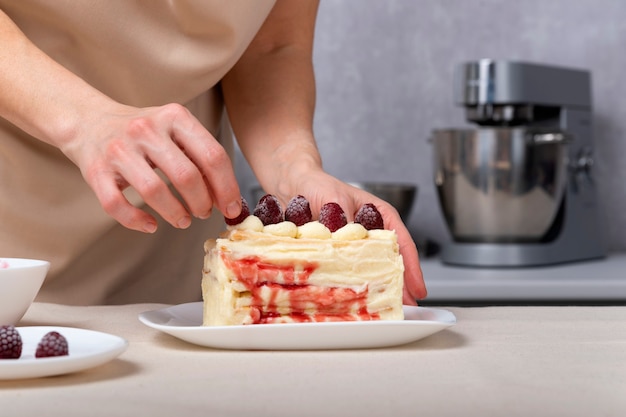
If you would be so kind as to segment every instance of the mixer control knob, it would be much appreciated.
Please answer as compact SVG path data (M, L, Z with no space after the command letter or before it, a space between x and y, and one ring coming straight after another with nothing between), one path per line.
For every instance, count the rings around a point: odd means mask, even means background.
M594 164L594 161L591 148L586 147L580 150L575 160L572 164L572 167L575 173L580 174L585 174L589 175L592 168Z
M593 193L586 192L594 187L594 180L591 173L594 163L594 161L591 148L587 147L583 147L578 153L574 160L569 165L570 167L572 191L580 196L585 196L584 198L589 199L588 203L593 205Z

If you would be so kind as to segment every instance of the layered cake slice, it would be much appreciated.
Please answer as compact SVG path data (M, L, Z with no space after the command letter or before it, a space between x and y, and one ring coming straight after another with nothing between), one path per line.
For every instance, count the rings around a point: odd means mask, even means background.
M404 268L394 231L378 229L369 230L365 227L382 227L382 220L373 206L362 208L361 223L346 223L343 211L333 203L323 208L318 221L310 220L310 209L304 216L300 207L295 214L288 211L295 204L293 199L284 214L275 199L266 196L266 202L262 199L253 214L240 216L239 220L230 224L227 231L219 238L205 242L205 259L202 282L204 305L203 325L220 325L369 320L403 320L402 293ZM275 207L267 210L264 204Z

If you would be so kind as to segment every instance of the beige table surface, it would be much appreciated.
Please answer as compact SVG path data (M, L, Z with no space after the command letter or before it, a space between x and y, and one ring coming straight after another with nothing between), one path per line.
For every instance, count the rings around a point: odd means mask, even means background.
M27 380L0 381L0 417L27 416L342 416L626 416L626 307L518 307L450 308L459 320L455 326L412 344L386 349L331 351L227 351L197 347L144 326L136 318L140 312L162 307L155 304L121 306L72 307L49 304L34 304L20 324L68 326L102 331L122 336L131 344L118 359L93 369L70 375Z

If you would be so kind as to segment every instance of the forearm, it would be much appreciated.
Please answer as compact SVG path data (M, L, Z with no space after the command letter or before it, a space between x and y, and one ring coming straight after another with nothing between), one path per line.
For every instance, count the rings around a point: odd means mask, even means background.
M88 109L95 108L101 110L112 104L111 100L49 57L31 42L27 38L8 16L0 10L0 37L2 44L0 51L0 60L2 67L0 74L0 115L28 133L49 144L62 148L76 135L81 123L88 122L91 115Z
M297 172L304 172L311 169L321 169L321 163L313 135L312 128L315 103L315 86L312 62L312 41L317 3L290 2L299 8L300 16L296 17L274 10L257 37L237 64L224 79L222 83L226 104L236 137L243 152L262 185L269 191L281 195L284 200L292 191L293 185L285 182L285 178L297 178ZM277 27L285 28L281 31L272 31ZM294 25L294 32L290 31L289 25ZM306 10L305 3L310 9Z
M176 104L143 108L136 108L116 102L55 61L34 45L5 14L0 11L0 65L0 116L37 138L60 149L80 170L86 182L93 190L104 210L121 224L131 229L152 233L157 229L157 219L142 208L131 204L122 191L132 186L148 206L174 227L185 228L191 224L191 216L204 219L210 216L213 206L229 217L236 217L241 211L239 191L230 161L224 149L197 119L183 106ZM153 169L157 168L168 178L166 182Z

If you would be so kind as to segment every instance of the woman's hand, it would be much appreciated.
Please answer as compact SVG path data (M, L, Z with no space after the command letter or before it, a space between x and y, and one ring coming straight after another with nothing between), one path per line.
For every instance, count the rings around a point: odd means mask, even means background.
M383 217L386 228L396 230L405 269L404 303L414 305L417 299L426 297L426 293L415 244L396 210L389 204L364 191L348 185L324 172L312 129L315 104L315 86L312 61L313 38L318 1L296 2L288 0L278 0L259 32L240 60L222 81L222 88L233 129L243 153L264 189L278 197L285 206L293 196L300 194L308 198L316 218L322 205L328 202L337 202L352 221L356 211L364 203L374 203Z
M184 228L190 224L191 216L207 218L214 206L231 218L240 214L240 193L230 161L224 150L205 128L182 106L174 104L151 108L137 108L121 105L105 95L52 59L33 44L6 14L0 10L0 60L2 67L0 74L0 115L32 136L61 150L78 166L106 212L129 229L153 232L157 225L155 217L135 207L125 198L123 191L130 186L161 216L175 227ZM166 179L158 175L154 168L160 169ZM169 183L173 186L177 196L170 190Z
M352 186L343 182L320 170L313 173L302 174L295 188L291 188L288 195L282 194L276 195L285 206L293 195L301 194L309 200L314 218L318 217L320 208L327 202L337 202L345 212L348 221L353 221L355 212L365 203L372 203L377 207L383 218L385 229L396 230L398 241L405 268L404 277L404 288L403 303L409 305L416 305L416 299L421 299L426 297L427 292L419 263L419 258L416 246L408 230L401 219L396 209L385 201L365 191Z
M105 211L127 228L150 233L156 231L157 223L153 216L131 204L122 193L128 187L132 187L150 207L172 226L185 229L190 225L192 216L204 219L209 217L215 205L226 217L236 217L241 211L240 193L230 159L223 147L216 140L184 106L174 104L142 109L117 105L113 111L101 113L98 118L80 128L70 141L65 142L60 148L80 169L86 181L95 193ZM178 196L170 190L169 183L173 186Z

